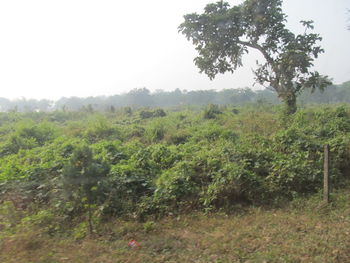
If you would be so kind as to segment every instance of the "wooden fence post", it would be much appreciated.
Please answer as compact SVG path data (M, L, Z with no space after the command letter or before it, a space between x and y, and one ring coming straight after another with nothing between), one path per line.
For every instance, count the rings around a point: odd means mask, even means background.
M329 151L329 146L328 144L324 146L324 184L323 199L326 204L330 203L329 202L329 198L330 192L329 194L330 189L329 184L329 155L330 149Z

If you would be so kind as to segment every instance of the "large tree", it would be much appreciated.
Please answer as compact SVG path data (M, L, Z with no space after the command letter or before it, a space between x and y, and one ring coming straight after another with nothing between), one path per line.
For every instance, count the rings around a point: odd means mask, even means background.
M313 21L300 21L305 28L304 34L295 34L286 28L286 16L282 10L282 0L246 0L242 4L231 7L227 2L220 1L206 6L203 14L192 13L184 16L185 21L179 26L179 30L194 44L199 55L193 60L199 69L212 79L219 73L233 72L242 65L242 56L250 51L248 49L254 49L260 52L264 58L263 62L257 61L257 67L254 71L256 77L256 81L262 85L273 88L286 105L286 114L293 114L296 110L296 97L303 89L310 88L314 91L317 87L322 89L331 84L327 76L322 76L316 71L311 70L315 58L324 51L317 43L322 38L317 34L308 32L313 29Z

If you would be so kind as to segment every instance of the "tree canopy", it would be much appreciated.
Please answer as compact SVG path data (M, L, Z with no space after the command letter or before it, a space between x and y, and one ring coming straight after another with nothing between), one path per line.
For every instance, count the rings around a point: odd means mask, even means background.
M257 67L254 71L256 80L259 84L273 88L286 105L286 114L293 114L296 110L296 97L303 90L307 88L314 90L318 87L322 89L331 84L330 80L325 76L320 75L317 71L312 71L313 62L324 50L317 44L322 38L317 34L308 32L314 29L312 21L300 21L305 29L303 34L295 34L286 28L286 16L282 10L282 0L246 0L242 4L230 7L229 3L222 1L210 4L205 7L203 14L192 13L184 16L185 21L179 26L179 31L191 40L199 55L193 60L199 69L212 79L219 73L233 72L239 67L243 66L242 61L243 55L248 53L250 48L257 50L264 56L265 62L257 62Z

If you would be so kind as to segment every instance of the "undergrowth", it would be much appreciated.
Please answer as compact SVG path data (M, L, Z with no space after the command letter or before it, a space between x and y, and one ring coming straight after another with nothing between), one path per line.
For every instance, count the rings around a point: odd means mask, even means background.
M331 197L331 202L328 206L322 203L322 193L317 193L306 198L297 198L293 201L280 208L242 207L237 206L231 214L217 212L204 214L200 212L194 212L187 214L168 216L156 221L149 221L142 223L131 220L111 219L96 223L96 233L89 235L86 228L79 223L70 224L70 228L61 233L57 232L53 235L48 227L58 221L47 212L33 215L19 215L21 218L17 224L2 226L0 237L0 261L4 263L14 262L18 263L67 262L179 262L349 262L350 228L350 205L348 201L350 197L350 184L344 187L333 191ZM128 245L129 240L135 240L142 246L137 249L131 249ZM10 209L3 204L2 209ZM10 213L22 213L17 210ZM2 213L2 220L6 214Z

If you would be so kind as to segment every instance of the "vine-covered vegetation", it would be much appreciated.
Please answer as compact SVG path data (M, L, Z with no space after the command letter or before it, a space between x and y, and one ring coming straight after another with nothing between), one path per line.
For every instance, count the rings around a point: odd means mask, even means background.
M179 110L145 109L141 110L121 109L111 113L66 112L58 111L47 113L0 113L0 188L2 201L12 201L17 208L29 208L55 215L61 215L62 220L69 222L82 215L88 215L88 223L92 231L94 220L113 217L136 218L158 217L195 210L208 211L223 210L232 212L237 204L259 205L274 204L316 191L322 186L323 144L329 144L331 148L331 174L334 185L342 182L350 168L350 108L346 106L321 107L302 109L291 117L281 117L277 108L267 104L259 104L252 107L238 107L210 105L201 110L185 109Z

